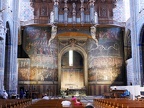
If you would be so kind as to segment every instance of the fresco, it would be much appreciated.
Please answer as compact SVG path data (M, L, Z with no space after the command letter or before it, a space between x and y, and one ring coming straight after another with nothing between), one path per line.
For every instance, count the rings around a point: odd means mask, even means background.
M61 80L61 88L64 89L68 88L71 89L79 89L84 87L84 76L83 69L62 69L62 73L61 77L62 75Z
M88 72L89 78L89 82L108 81L112 81L116 80L118 81L122 81L122 74L121 72L123 68L122 65L123 67L123 40L122 29L118 27L112 28L114 27L105 27L101 28L99 27L98 26L96 35L98 40L98 45L96 45L92 39L89 39L88 46L88 60L89 74Z
M28 81L29 80L30 72L30 59L27 59L23 58L25 59L22 58L20 59L18 59L19 68L18 69L18 80L21 81Z
M30 71L30 81L58 81L57 76L58 74L57 71L58 73L57 69L48 69L44 68L46 69L42 68L32 67Z
M23 48L30 58L29 61L29 70L27 67L27 61L25 64L21 61L20 63L19 61L19 80L23 80L38 81L58 81L57 74L58 74L57 65L57 40L52 40L52 42L50 46L48 46L48 40L50 39L51 33L51 27L46 27L32 26L28 26L24 28L23 44ZM23 65L25 65L25 68L23 68Z

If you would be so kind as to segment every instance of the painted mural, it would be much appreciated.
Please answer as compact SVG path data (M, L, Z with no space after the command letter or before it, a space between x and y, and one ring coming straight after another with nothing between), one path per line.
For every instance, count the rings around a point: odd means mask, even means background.
M20 80L39 81L44 81L42 82L49 81L58 81L57 74L58 76L57 63L57 41L54 39L51 44L52 45L48 46L48 40L50 39L51 33L51 27L42 27L32 26L28 26L24 28L23 44L23 48L27 54L28 54L30 58L29 63L29 65L30 69L21 67L21 65L24 65L21 60L21 63L19 63L19 82ZM27 63L28 65L28 60L25 64L26 65ZM29 73L30 75L27 74Z
M97 34L96 34L98 41L98 45L96 45L92 39L89 39L89 43L91 43L88 47L88 55L89 73L89 79L88 77L89 82L96 82L96 83L100 81L110 81L112 82L116 80L117 81L122 81L122 72L121 72L123 68L122 65L123 67L123 42L122 44L123 40L122 29L118 27L113 28L111 27L104 27L102 28L98 27L97 30Z
M18 75L18 80L21 81L29 81L30 71L30 59L20 58L18 60L19 67L18 65L19 68L18 69L19 74Z
M60 76L62 76L61 80L62 78L61 83L62 84L61 87L63 89L67 89L65 88L74 89L80 89L84 87L84 78L83 69L62 69L62 75Z

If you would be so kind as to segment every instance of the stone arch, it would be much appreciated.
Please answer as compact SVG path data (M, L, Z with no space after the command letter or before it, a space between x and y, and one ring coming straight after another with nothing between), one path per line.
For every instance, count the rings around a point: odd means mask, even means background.
M83 58L84 62L84 67L83 65L84 73L84 85L86 88L87 90L88 84L88 73L87 58L87 54L85 50L81 47L77 45L76 45L72 47L69 45L65 47L59 52L58 57L58 87L60 91L61 87L61 59L63 55L64 54L68 51L71 50L78 51L76 52L80 53Z
M127 48L125 54L126 52L126 59L125 57L126 60L131 58L132 57L131 44L131 30L129 29L127 29L125 35L124 39L124 43L126 47Z
M140 54L139 52L140 56L139 59L140 57L140 72L141 76L140 74L141 78L141 86L144 86L144 36L143 38L144 34L144 23L142 27L143 28L141 28L139 42L139 46L140 50L139 48Z
M10 67L11 61L10 63L11 57L10 59L11 51L11 40L10 27L8 20L6 23L6 29L7 29L5 41L5 66L4 71L5 69L4 76L4 85L6 90L9 90L9 81L10 75L9 77L10 73L9 75L10 71Z
M8 20L6 23L6 30L7 28L6 37L6 45L10 45L11 43L11 39L10 30L10 26Z

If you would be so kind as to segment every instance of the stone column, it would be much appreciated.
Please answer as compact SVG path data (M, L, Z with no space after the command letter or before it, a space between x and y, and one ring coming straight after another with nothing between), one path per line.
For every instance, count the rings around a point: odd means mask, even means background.
M12 94L17 94L18 82L18 76L17 63L18 65L17 60L17 54L18 38L19 21L18 18L18 4L20 4L16 1L18 0L13 0L11 7L10 7L12 10L11 14L5 14L5 17L10 20L7 22L7 26L9 30L7 30L7 35L6 35L8 40L6 46L6 51L5 49L6 54L5 65L5 80L6 78L5 83L6 89L10 97L11 97Z
M134 76L134 85L142 85L142 81L140 80L142 80L141 75L143 76L143 72L140 71L140 53L139 48L140 46L138 45L139 41L139 34L137 32L137 14L136 14L138 7L135 5L137 1L135 0L131 0L130 3L131 20L131 37L132 53L133 68Z
M93 23L94 23L94 4L95 0L89 0L90 10L90 22Z
M54 22L58 22L58 14L59 16L58 11L59 0L53 0L54 2L54 9L53 7L54 11Z
M14 5L14 11L13 16L14 14L13 21L14 19L13 23L14 21L13 28L13 36L12 37L13 41L12 39L13 44L13 48L12 55L13 53L12 59L13 63L12 68L13 66L11 76L10 82L11 80L11 85L14 85L10 87L11 91L11 94L17 94L18 82L18 63L17 54L18 40L18 35L19 23L20 23L18 19L18 11L17 10L19 6L19 1L15 0L14 0L13 5L14 3L13 7Z
M0 13L0 93L3 93L1 92L5 89L4 86L4 64L5 62L4 63L5 53L5 37L6 29L3 24L3 17L2 19L3 13L3 9Z

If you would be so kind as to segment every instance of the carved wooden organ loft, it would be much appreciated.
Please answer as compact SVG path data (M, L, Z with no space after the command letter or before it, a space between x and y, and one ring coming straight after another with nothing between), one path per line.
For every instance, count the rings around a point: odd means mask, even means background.
M58 24L117 24L117 22L113 20L113 10L115 7L116 0L31 0L31 5L34 9L34 19L33 19L30 21L25 22L25 24L31 23L40 24L53 24L51 23Z

